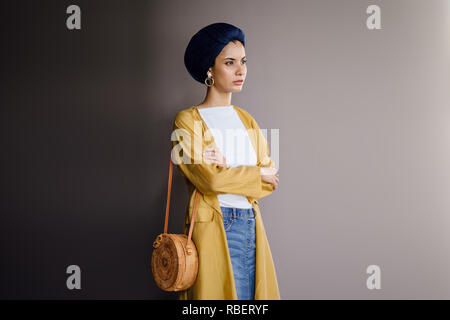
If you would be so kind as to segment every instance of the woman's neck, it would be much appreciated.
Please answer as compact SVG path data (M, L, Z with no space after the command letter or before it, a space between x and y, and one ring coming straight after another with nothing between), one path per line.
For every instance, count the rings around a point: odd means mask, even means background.
M227 106L231 105L231 92L220 92L216 90L218 89L212 88L208 88L208 90L205 99L196 107L201 108L205 108L219 106Z

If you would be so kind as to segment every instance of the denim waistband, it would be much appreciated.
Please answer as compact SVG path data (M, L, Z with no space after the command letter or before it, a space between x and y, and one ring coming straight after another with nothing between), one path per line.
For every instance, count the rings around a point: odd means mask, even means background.
M241 217L244 218L254 218L255 216L254 208L240 208L224 207L220 207L223 216Z

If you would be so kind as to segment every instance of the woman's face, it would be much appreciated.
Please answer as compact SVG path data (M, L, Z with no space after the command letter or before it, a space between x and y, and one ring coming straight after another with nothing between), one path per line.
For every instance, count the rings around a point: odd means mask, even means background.
M246 77L247 70L245 54L245 49L240 41L236 41L235 43L229 42L215 59L215 65L209 69L214 79L214 87L223 92L240 92ZM234 82L238 80L243 80L240 82Z

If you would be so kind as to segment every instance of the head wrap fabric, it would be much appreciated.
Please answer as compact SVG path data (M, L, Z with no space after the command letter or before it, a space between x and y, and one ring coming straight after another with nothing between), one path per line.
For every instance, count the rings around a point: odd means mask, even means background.
M232 40L239 40L245 47L245 35L242 30L237 27L227 23L214 23L203 28L194 35L189 42L184 55L184 62L187 69L193 78L203 84L207 76L206 73L209 67L213 66L216 58L227 44Z

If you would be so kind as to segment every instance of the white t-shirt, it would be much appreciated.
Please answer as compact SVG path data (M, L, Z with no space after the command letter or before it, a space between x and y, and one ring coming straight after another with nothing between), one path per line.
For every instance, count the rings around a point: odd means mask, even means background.
M213 136L215 144L226 159L226 163L227 167L235 167L241 165L252 165L256 166L257 162L257 156L245 127L236 111L232 105L228 106L219 106L203 108L197 108L202 118ZM221 207L248 208L252 208L251 204L245 196L237 194L227 193L217 195Z

